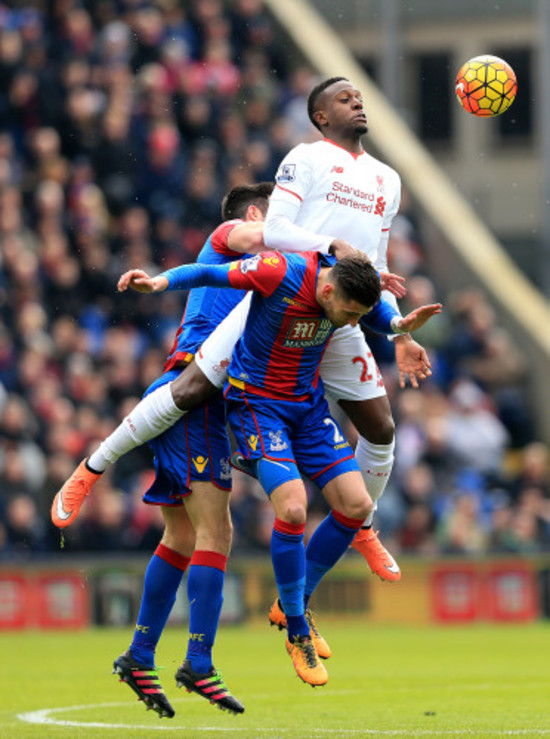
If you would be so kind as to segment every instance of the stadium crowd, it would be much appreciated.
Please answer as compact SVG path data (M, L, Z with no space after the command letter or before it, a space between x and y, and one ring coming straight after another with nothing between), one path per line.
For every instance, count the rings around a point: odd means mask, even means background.
M285 48L260 0L190 0L184 4L176 0L35 0L16 10L0 2L0 560L21 559L58 550L60 533L50 524L49 509L54 494L82 458L117 425L161 368L179 321L185 296L170 293L160 296L116 294L116 280L123 270L138 266L153 273L194 259L205 238L219 222L221 197L232 185L273 179L279 161L291 146L318 136L307 118L306 99L317 77ZM395 468L375 520L393 554L438 554L529 553L550 549L550 451L535 438L528 396L528 367L482 292L473 289L438 295L405 192L402 210L391 231L390 267L408 280L404 310L441 299L446 310L416 334L429 351L435 374L418 389L399 390L389 340L370 337L383 369L397 424ZM101 477L75 525L66 531L67 546L78 552L153 551L163 528L158 510L139 501L152 479L151 456L145 447L127 455ZM236 473L232 498L236 551L268 550L273 513L257 483ZM310 527L325 513L318 493L310 485Z

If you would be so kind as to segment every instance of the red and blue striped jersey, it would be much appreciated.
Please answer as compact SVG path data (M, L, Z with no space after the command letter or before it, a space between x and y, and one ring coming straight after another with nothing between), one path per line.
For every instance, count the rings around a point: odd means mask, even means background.
M318 251L284 255L276 252L265 253L221 267L198 265L188 265L163 273L169 279L169 289L181 289L201 284L218 285L255 291L243 335L237 344L228 371L230 383L247 391L267 397L289 400L302 400L317 388L319 381L319 364L329 339L335 328L317 302L315 295L318 274L321 266L329 266L329 262Z
M246 290L229 290L216 287L195 287L189 292L180 325L162 371L167 371L190 361L197 349L216 327L244 297ZM238 218L223 223L215 229L206 241L199 254L196 261L200 264L219 265L243 258L243 253L232 251L228 246L228 235L234 227L244 222Z
M318 387L320 361L329 339L335 328L317 302L315 296L317 277L323 258L317 251L299 254L287 254L271 253L257 256L254 267L257 286L251 287L254 292L245 331L235 350L228 372L228 382L247 391L267 397L301 401ZM246 263L240 263L240 271L244 269L246 277L253 274L251 259ZM239 266L236 262L230 273L233 285L236 281L233 276Z

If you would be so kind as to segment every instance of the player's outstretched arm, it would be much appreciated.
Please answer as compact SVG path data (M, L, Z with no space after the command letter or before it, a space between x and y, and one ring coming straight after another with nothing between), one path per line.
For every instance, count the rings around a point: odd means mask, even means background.
M229 288L234 287L230 277L229 273L236 263L232 262L227 264L214 265L196 264L185 264L166 271L155 277L151 278L144 270L136 269L129 270L120 277L118 284L118 290L122 292L130 288L140 292L149 293L162 292L166 290L175 290L190 289L194 287L211 286Z

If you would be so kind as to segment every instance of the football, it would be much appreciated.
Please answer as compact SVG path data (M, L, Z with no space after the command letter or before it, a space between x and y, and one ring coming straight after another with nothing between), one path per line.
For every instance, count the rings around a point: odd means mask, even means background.
M506 61L495 56L487 55L481 55L473 58L464 63L457 74L455 86L455 92L460 103L467 112L480 117L493 117L501 114L507 110L514 100L517 90L517 81L514 71Z

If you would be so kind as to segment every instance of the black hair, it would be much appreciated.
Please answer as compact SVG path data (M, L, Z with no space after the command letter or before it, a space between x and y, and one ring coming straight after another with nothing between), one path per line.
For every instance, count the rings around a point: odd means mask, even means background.
M331 270L331 279L337 291L346 299L353 300L366 307L373 307L381 297L381 286L379 276L374 266L365 253L359 251L337 261Z
M307 110L309 118L312 123L317 129L321 131L321 129L314 117L314 113L316 112L316 107L318 99L326 89L337 82L344 81L349 81L347 78L340 76L329 78L318 84L311 92L308 98L307 105Z
M233 188L226 194L222 201L221 211L223 221L240 218L245 218L247 209L251 205L256 205L265 217L267 212L268 204L268 200L274 188L274 183L270 182L262 182L257 184L240 185Z

